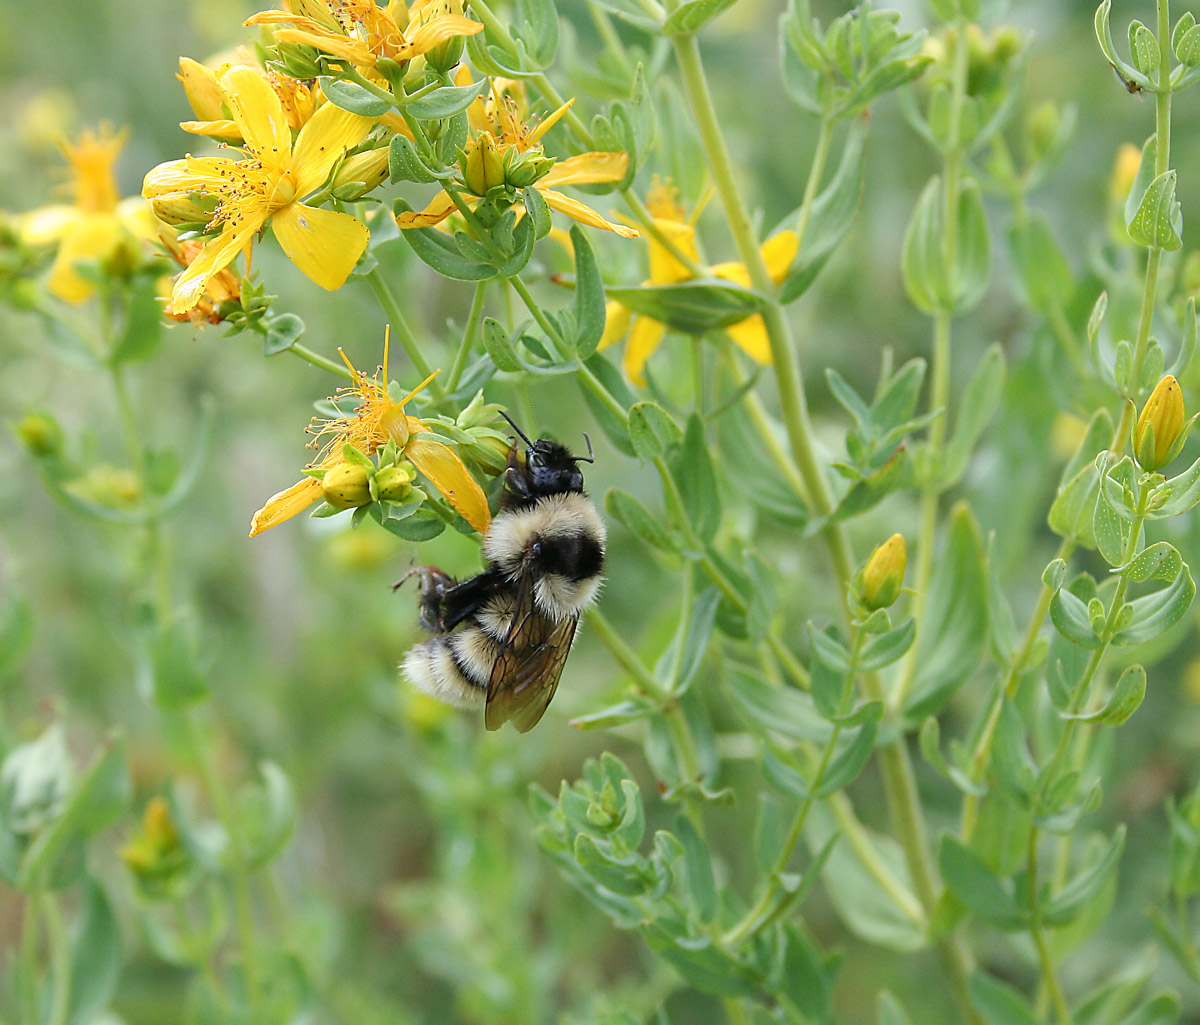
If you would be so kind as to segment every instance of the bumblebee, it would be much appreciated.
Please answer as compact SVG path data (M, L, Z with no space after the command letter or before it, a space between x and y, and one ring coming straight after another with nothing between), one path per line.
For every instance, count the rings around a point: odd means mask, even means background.
M589 439L587 457L573 456L566 447L544 438L533 442L509 419L526 449L521 454L515 439L508 460L499 510L482 541L486 567L477 575L459 582L432 565L413 569L420 582L420 622L433 636L415 646L403 660L403 672L415 687L448 704L469 709L484 703L486 729L495 731L509 719L522 734L537 724L554 695L582 613L596 598L601 585L607 532L597 510L584 491L579 462L594 462Z

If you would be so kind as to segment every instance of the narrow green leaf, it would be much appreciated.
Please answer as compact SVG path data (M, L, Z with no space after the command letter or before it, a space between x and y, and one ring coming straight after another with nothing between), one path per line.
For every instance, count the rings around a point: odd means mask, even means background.
M683 433L668 413L656 403L649 401L636 403L629 411L629 435L630 441L639 458L649 461L665 454L669 447L679 442L683 438Z
M717 479L705 433L704 421L694 412L688 420L679 456L673 462L673 471L684 501L685 510L701 540L709 541L714 537L721 518L721 502L717 487Z
M351 113L368 118L378 118L393 109L393 105L387 101L354 82L326 77L318 78L323 93L328 100L336 106Z
M420 183L429 183L437 180L437 176L432 173L420 157L413 142L405 136L398 133L393 135L389 145L389 179L392 184L402 181L410 181Z
M1161 519L1172 518L1189 511L1200 503L1200 458L1186 470L1174 478L1170 478L1163 486L1170 489L1169 496L1163 504L1149 514L1149 519Z
M888 632L869 641L861 651L858 666L861 671L873 671L884 667L893 663L903 656L911 646L915 637L915 620L911 617Z
M1112 639L1112 644L1122 646L1143 643L1159 636L1181 620L1192 603L1196 588L1188 566L1184 563L1178 576L1168 587L1132 601L1133 614L1128 626L1118 632Z
M986 975L981 971L974 971L969 979L969 993L972 1004L988 1025L1040 1025L1039 1019L1023 996L1009 985Z
M691 906L696 912L699 920L706 923L712 921L717 909L717 891L708 849L688 816L681 815L675 820L674 833L684 851L683 865L686 889Z
M497 269L490 264L464 258L453 238L438 230L425 228L408 228L400 233L421 260L438 272L455 280L474 281L487 280L497 275ZM412 209L403 199L397 199L394 204L394 211L398 214Z
M490 79L482 76L479 81L466 86L443 86L407 104L406 111L413 116L422 120L437 120L450 117L464 110L478 97L491 87ZM387 109L386 105L379 113L385 113Z
M723 12L734 5L737 0L689 0L674 11L667 19L662 28L662 33L667 36L692 34Z
M72 944L70 968L70 995L65 1025L94 1025L107 1008L115 993L123 959L120 931L112 905L102 887L90 875L84 882L81 924Z
M850 743L838 753L813 790L813 796L818 799L826 798L850 785L864 768L874 750L878 729L878 720L869 718L858 729Z
M988 349L962 395L954 428L943 457L941 472L942 487L949 489L958 482L983 431L991 420L1002 398L1006 380L1006 363L1002 347L997 342Z
M1005 931L1018 931L1027 926L1027 917L1017 904L1010 885L996 876L979 855L967 848L954 836L947 834L942 837L938 853L938 863L945 883L950 892L977 917Z
M680 551L678 543L664 525L662 517L656 517L634 496L620 489L609 489L605 497L605 507L608 514L627 528L641 540L652 547L668 552L676 553Z
M500 323L491 317L485 317L482 324L481 335L484 347L498 370L512 372L521 370L522 366L514 345L508 334Z
M576 276L575 305L576 329L575 348L580 357L586 359L594 352L603 334L606 319L604 285L589 240L581 227L574 225L570 233L574 249Z
M702 278L669 285L608 287L607 295L635 312L665 324L671 329L687 334L702 334L734 324L762 311L768 301L760 293L736 283L714 278Z
M1169 542L1161 541L1147 547L1131 562L1126 572L1130 580L1138 582L1154 579L1169 582L1175 580L1181 571L1183 562L1180 553Z
M1044 909L1044 921L1050 926L1062 926L1076 919L1096 897L1101 889L1116 870L1123 848L1125 837L1125 828L1123 824L1116 831L1113 837L1095 863L1083 871L1068 883L1055 895Z
M1093 630L1087 607L1083 601L1066 589L1061 589L1052 596L1050 607L1050 615L1054 626L1062 636L1083 648L1093 650L1099 647L1101 642Z

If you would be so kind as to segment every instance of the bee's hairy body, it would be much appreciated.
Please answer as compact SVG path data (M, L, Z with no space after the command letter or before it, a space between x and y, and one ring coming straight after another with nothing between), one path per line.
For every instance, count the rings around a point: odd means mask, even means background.
M582 489L582 476L566 448L544 440L533 443L523 461L513 448L501 507L483 539L484 571L460 583L432 566L413 570L421 579L421 622L434 636L412 648L403 662L404 673L414 685L442 702L468 709L486 703L489 730L511 718L522 733L537 722L554 692L581 613L595 600L601 584L606 535L604 524Z

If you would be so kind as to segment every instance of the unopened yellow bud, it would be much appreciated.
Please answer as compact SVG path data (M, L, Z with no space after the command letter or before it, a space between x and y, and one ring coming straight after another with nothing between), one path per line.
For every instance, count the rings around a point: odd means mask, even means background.
M466 453L488 476L497 476L505 471L512 448L510 439L492 428L471 428L467 430L473 439Z
M196 61L186 57L181 57L179 63L180 70L177 77L183 85L187 99L197 119L208 121L222 120L228 116L224 110L225 96L214 70Z
M150 201L155 217L165 224L175 226L186 224L206 224L212 219L219 201L215 196L203 196L198 193L181 194L175 193L155 198Z
M333 181L334 194L343 201L354 201L368 194L384 182L388 175L389 165L388 149L384 147L355 154L345 159L338 169Z
M1167 374L1159 382L1147 400L1135 425L1132 445L1136 459L1143 469L1149 471L1157 470L1171 461L1177 456L1186 438L1186 414L1181 389L1175 377Z
M497 146L494 138L489 131L482 131L468 146L460 163L464 181L469 189L477 196L485 196L489 190L505 183L505 169L503 156Z
M523 188L534 183L547 174L555 162L555 158L546 157L540 146L521 153L514 147L507 152L505 162L505 182L516 188Z
M62 428L54 418L45 413L32 413L27 415L14 425L15 432L20 440L32 454L41 457L53 456L61 453L63 438Z
M177 880L188 867L188 857L175 824L171 819L169 806L163 798L155 797L147 804L143 817L142 830L120 851L120 856L144 890L151 896L165 896L171 883Z
M368 505L372 500L370 490L370 472L365 466L351 462L343 462L336 465L327 471L322 481L322 493L326 502L340 510Z
M415 478L415 473L409 466L401 464L383 467L376 475L377 494L380 500L395 502L403 501L412 492L412 484Z
M899 596L906 568L907 554L904 538L897 532L874 550L863 571L862 578L862 600L867 609L873 611L891 606Z

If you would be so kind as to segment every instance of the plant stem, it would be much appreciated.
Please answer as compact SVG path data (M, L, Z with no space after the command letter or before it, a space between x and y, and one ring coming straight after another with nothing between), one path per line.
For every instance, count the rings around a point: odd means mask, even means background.
M488 282L482 281L477 283L463 337L453 363L445 387L446 392L452 393L456 390L475 340L483 314L484 304Z
M370 286L397 336L413 364L422 378L428 377L433 373L433 369L424 356L410 326L405 318L395 297L392 293L377 265L363 276ZM444 398L445 390L435 378L428 387L436 399Z
M299 344L294 344L286 350L310 364L342 378L353 381L355 377L346 365L330 360Z
M46 1025L66 1025L70 1009L71 985L71 951L66 928L57 895L53 891L45 890L38 896L45 925L51 972L53 979L53 996Z
M624 640L603 613L594 607L587 611L587 621L588 625L625 671L633 677L638 688L656 701L665 701L668 696L638 655Z
M1027 848L1027 868L1029 891L1031 895L1031 922L1030 929L1037 951L1042 970L1043 980L1055 1009L1060 1025L1072 1025L1071 1012L1058 980L1056 968L1042 928L1040 902L1038 892L1038 869L1037 842L1040 831L1035 824L1030 830Z
M17 959L17 978L19 995L25 1021L31 1023L40 1022L38 955L40 916L38 906L38 893L25 894L20 944Z

